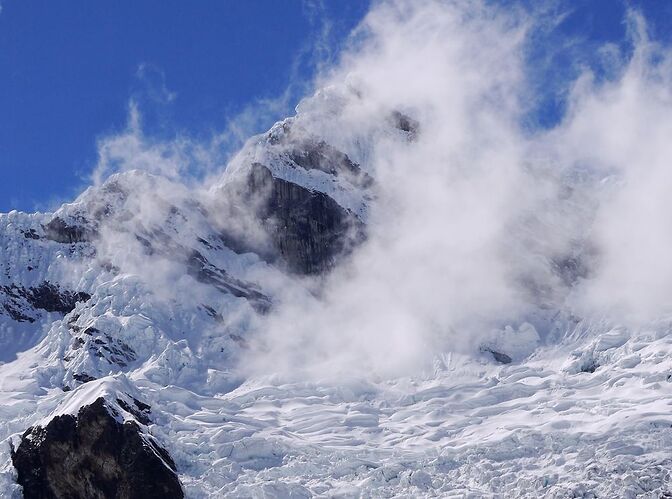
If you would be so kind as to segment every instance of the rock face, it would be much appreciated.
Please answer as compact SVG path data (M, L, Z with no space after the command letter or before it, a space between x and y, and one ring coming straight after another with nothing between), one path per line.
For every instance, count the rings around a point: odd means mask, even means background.
M12 452L12 460L18 474L18 483L22 486L25 499L47 499L57 498L80 499L122 499L183 498L184 494L175 472L175 466L168 453L143 431L136 421L119 422L116 418L116 411L108 406L104 398L99 398L95 402L80 409L77 416L65 415L57 416L44 427L37 426L29 428L23 435L19 447ZM145 414L148 408L145 404L134 401L135 408L127 407L140 414Z
M82 226L72 225L69 224L59 217L56 217L43 227L46 238L55 242L71 244L73 243L88 242L96 235Z
M75 307L78 302L85 302L90 299L90 295L84 292L74 292L66 290L61 290L58 286L46 281L37 286L30 289L27 295L27 299L34 308L41 309L50 312L58 312L64 314L71 312Z
M78 302L86 302L91 296L84 292L76 292L63 289L45 280L37 286L26 288L16 284L0 286L0 300L5 313L18 322L35 322L34 310L43 310L47 312L57 312L61 314L66 314L72 311Z
M364 226L357 218L324 193L307 189L297 184L273 177L269 169L258 163L252 164L247 180L247 188L250 195L261 196L261 202L254 203L257 207L257 215L264 224L274 247L291 271L303 274L316 274L324 272L332 268L337 258L348 252L352 245L364 238Z

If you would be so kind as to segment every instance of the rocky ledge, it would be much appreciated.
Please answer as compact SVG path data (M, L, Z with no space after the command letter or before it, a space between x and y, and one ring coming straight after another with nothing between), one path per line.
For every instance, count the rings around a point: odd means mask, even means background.
M183 498L184 494L176 474L175 464L169 455L145 430L143 423L148 422L147 415L149 406L134 399L119 405L110 403L101 397L91 404L81 407L76 416L68 414L56 416L45 426L33 426L22 435L20 446L12 451L12 458L25 499L46 499L63 498L74 499L122 499ZM124 420L122 413L133 416Z

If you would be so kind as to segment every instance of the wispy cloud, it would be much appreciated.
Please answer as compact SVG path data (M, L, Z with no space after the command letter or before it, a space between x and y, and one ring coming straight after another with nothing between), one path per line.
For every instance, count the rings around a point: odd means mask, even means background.
M146 62L139 65L136 71L136 77L141 86L141 92L145 93L150 100L159 103L169 103L174 101L177 97L177 93L168 89L166 83L166 77L164 71L155 65Z

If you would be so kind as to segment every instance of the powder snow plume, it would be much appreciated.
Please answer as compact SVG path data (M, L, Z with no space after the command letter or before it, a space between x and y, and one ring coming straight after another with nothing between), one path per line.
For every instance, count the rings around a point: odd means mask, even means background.
M587 69L567 85L569 106L565 117L550 129L530 130L524 121L536 99L535 69L528 58L530 37L548 17L520 9L500 8L485 2L392 1L377 4L358 29L340 64L318 78L319 93L300 103L298 120L356 158L376 180L376 198L369 213L369 238L343 267L330 274L318 299L286 299L282 309L264 325L263 347L244 362L285 369L287 373L307 370L318 376L375 372L397 375L430 366L437 352L474 350L500 329L533 323L542 339L550 331L547 310L617 321L652 321L670 312L667 299L672 281L666 257L672 246L665 189L668 172L670 111L670 50L647 39L645 22L635 11L628 14L632 51L613 69L615 78L600 81ZM417 121L417 137L407 142L380 130L381 116L399 111Z
M548 310L618 321L652 321L670 312L664 298L672 287L665 256L672 244L666 225L666 185L670 65L670 50L649 39L644 18L632 10L627 21L631 51L615 56L613 47L606 47L596 63L608 65L612 78L598 78L587 68L573 68L579 76L564 82L568 105L565 115L553 128L530 128L526 118L539 99L539 78L529 52L534 35L558 19L543 9L507 8L490 2L396 1L377 2L353 34L337 65L323 68L313 83L318 92L300 102L295 119L299 126L345 152L376 180L375 198L367 210L368 238L345 263L318 284L319 296L287 281L280 306L259 325L256 346L242 363L254 373L270 364L281 372L322 376L373 370L387 375L419 371L431 365L438 351L473 351L503 328L533 324L543 339L551 326L545 319ZM127 132L101 140L97 183L112 171L145 170L185 183L195 197L211 196L225 161L218 136L206 144L183 137L171 142L153 142L143 135L138 108L132 103ZM384 125L398 114L411 120L415 129L412 140L401 140ZM257 231L238 211L235 217L222 215L222 224L236 225L235 231ZM151 216L154 199L138 191L138 218ZM117 240L105 241L105 247L117 247Z
M63 497L98 497L98 481L77 479L71 469L82 469L108 486L110 468L123 486L164 488L167 497L669 497L672 385L670 316L672 227L668 221L672 122L672 49L652 36L642 14L631 8L624 19L627 33L621 44L588 45L586 56L551 71L555 54L581 45L554 32L567 14L554 1L535 4L452 0L387 0L375 2L334 63L326 46L308 52L315 58L327 54L311 84L295 82L293 88L311 88L292 114L257 136L246 132L285 104L292 92L255 104L206 141L183 132L170 140L153 137L142 128L142 102L130 102L128 126L120 133L101 138L91 188L53 213L1 213L0 304L0 445L0 487L16 498L24 491L64 490ZM118 456L121 446L139 456L140 466L162 471L139 480ZM120 442L96 441L98 423ZM544 107L551 95L563 102L553 113ZM172 101L169 82L161 79L161 96ZM63 466L62 448L77 466Z

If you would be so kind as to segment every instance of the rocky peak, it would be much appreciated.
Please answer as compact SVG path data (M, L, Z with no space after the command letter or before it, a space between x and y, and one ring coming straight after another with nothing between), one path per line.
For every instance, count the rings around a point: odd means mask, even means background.
M175 465L167 452L148 434L144 425L136 420L138 414L144 415L149 406L134 399L132 407L125 401L119 400L126 410L112 404L101 397L90 404L82 406L76 415L67 414L56 416L44 426L32 426L22 435L20 444L12 452L12 459L18 475L17 481L23 488L24 498L31 499L70 498L75 499L168 499L185 497L175 471ZM136 415L124 420L122 412L127 416L133 411ZM148 422L145 415L143 421Z

